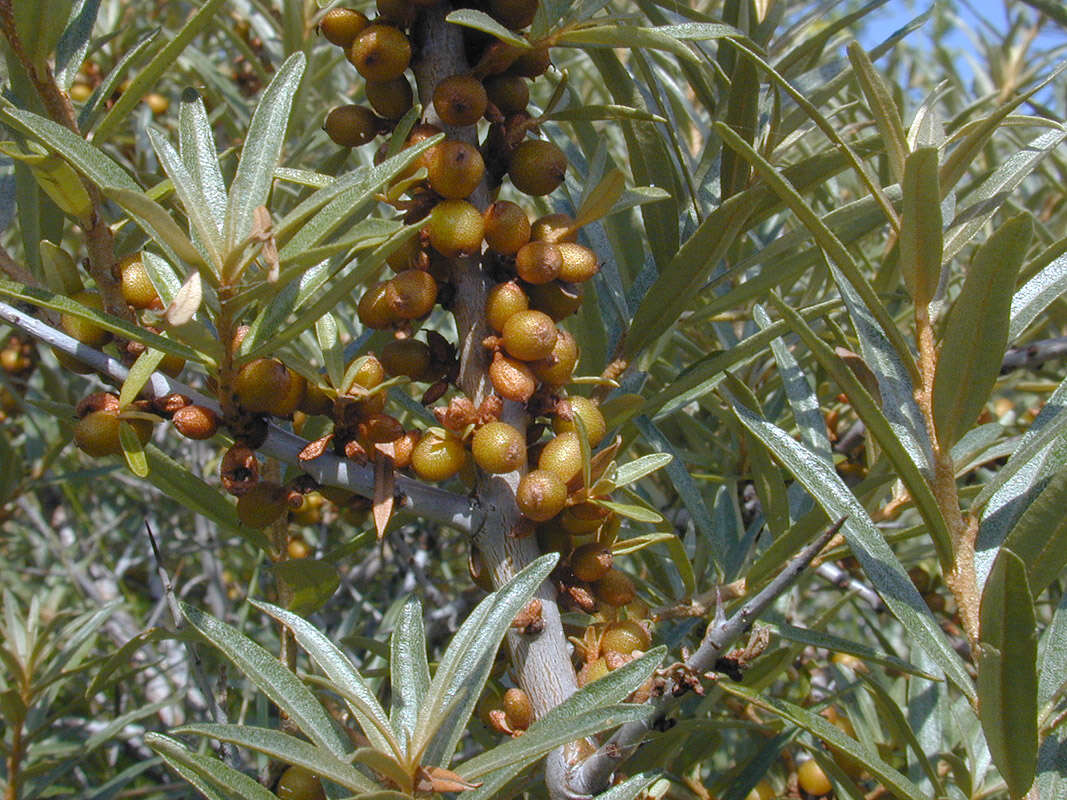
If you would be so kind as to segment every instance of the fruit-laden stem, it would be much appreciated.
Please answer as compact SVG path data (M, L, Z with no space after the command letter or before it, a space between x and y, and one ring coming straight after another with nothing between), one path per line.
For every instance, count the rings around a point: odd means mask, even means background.
M554 587L546 580L535 595L541 600L544 631L529 637L512 631L508 637L513 667L538 719L577 690L575 673L569 659ZM522 471L480 478L475 496L484 523L473 535L497 586L503 584L540 555L534 537L516 538L513 534L522 518L513 497ZM490 355L481 343L490 333L485 316L486 298L492 282L476 257L453 261L456 298L453 308L459 339L461 364L458 385L477 404L493 390L488 378ZM444 21L452 6L447 2L422 10L414 36L418 54L414 67L419 96L423 104L425 121L442 127L449 136L478 146L476 126L453 128L442 124L430 100L440 79L468 72L460 27ZM525 435L528 420L521 404L506 400L502 419ZM548 757L549 790L553 797L565 797L563 786L552 786L552 775L562 776L565 754L561 748ZM470 197L470 201L483 212L489 203L489 191L484 181Z
M89 259L89 271L101 293L107 313L132 322L133 314L123 298L115 270L116 264L113 234L103 215L103 199L99 188L85 177L81 178L91 203L89 213L79 221L84 231ZM38 65L27 54L17 34L11 0L0 0L0 28L34 87L49 117L77 135L81 135L69 97L59 89L51 69L47 64Z

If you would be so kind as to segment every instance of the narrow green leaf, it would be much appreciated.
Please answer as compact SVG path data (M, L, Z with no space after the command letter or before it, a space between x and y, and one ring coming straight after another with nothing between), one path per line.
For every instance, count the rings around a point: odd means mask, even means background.
M326 749L311 744L281 731L247 725L225 724L188 724L173 730L174 735L192 734L235 744L241 747L263 753L281 762L302 767L321 777L325 778L353 791L372 791L377 788L373 781Z
M123 419L119 424L119 438L123 455L131 472L138 477L143 478L149 476L149 468L143 445L131 425Z
M659 524L665 521L661 514L650 509L638 505L622 503L600 499L595 499L593 502L604 508L609 509L622 516L635 521L653 524Z
M634 483L650 474L671 463L673 456L667 453L653 453L619 466L613 481L616 487L619 487Z
M938 180L938 149L933 147L923 147L907 156L904 167L903 188L903 205L899 246L899 261L905 284L916 306L926 306L933 298L940 281L943 248L940 191Z
M132 79L129 85L96 126L93 132L94 141L107 141L118 127L130 119L133 109L167 71L172 70L180 55L194 38L209 24L226 0L206 0L174 36Z
M24 131L64 157L71 165L99 187L111 186L132 191L139 191L139 187L124 169L102 152L84 139L61 125L31 112L9 107L0 107L0 117L17 128Z
M775 425L756 415L739 403L733 400L733 409L742 423L760 438L815 499L830 519L846 519L841 531L874 587L917 645L925 650L945 672L949 679L969 698L974 698L974 686L961 660L927 607L883 535L874 525L866 510L832 467Z
M331 385L340 387L345 368L344 359L344 346L340 339L337 323L332 314L326 313L316 321L316 334L318 343Z
M860 381L841 359L787 303L772 295L770 299L784 319L803 340L821 366L830 374L834 381L847 396L853 408L866 425L872 436L883 449L912 495L925 521L941 562L946 568L951 565L953 552L950 532L928 482L902 444L877 405Z
M1067 562L1067 519L1063 512L1067 505L1067 470L1061 470L1051 480L1029 506L1004 540L1003 546L1017 555L1027 567L1027 578L1031 593L1035 597L1057 578Z
M148 349L139 356L136 362L132 365L120 391L119 400L119 406L124 408L134 401L164 357L164 352L152 349Z
M77 121L79 129L83 131L90 131L100 113L106 109L105 105L127 78L129 70L157 45L162 43L160 36L162 31L158 27L147 31L123 53L116 64L108 71L103 80L94 90L79 113Z
M832 750L862 763L872 775L897 797L912 800L928 800L927 796L905 776L881 759L877 751L849 736L819 715L781 699L759 694L730 680L719 683L722 689L803 728L825 742Z
M103 191L111 199L120 204L163 249L190 265L199 266L204 265L204 260L200 253L166 210L159 204L140 191L135 191L114 187L104 187Z
M332 719L308 688L283 664L269 652L226 623L187 604L181 603L182 611L189 623L230 660L314 742L337 755L344 755L351 747L333 726Z
M252 233L253 215L256 208L267 203L275 168L279 161L294 98L305 70L306 58L303 53L295 53L289 57L279 69L265 90L249 124L236 174L229 189L225 231L225 243L231 249L239 246Z
M7 12L12 15L16 32L26 55L38 68L44 65L59 41L73 9L74 0L15 0L12 8L10 4Z
M420 704L428 694L431 680L427 657L426 642L421 603L414 597L409 597L402 608L390 640L390 674L391 696L390 720L397 735L401 740L409 742L414 739Z
M70 20L56 46L55 67L54 71L57 86L65 92L69 89L84 61L91 42L93 28L97 18L101 0L81 0L75 6Z
M1039 677L1038 688L1038 702L1040 707L1046 706L1067 681L1067 592L1062 596L1053 614L1052 621L1042 635L1038 673Z
M939 680L937 676L928 674L912 663L877 648L818 630L793 626L785 623L767 622L766 625L784 639L829 650L835 652L847 653L858 657L867 662L879 664L891 669L933 680Z
M485 13L472 8L462 8L449 13L446 18L446 22L478 30L488 34L501 41L523 50L528 50L530 45L526 38L510 30Z
M893 99L891 91L866 52L858 42L854 41L849 43L847 51L855 75L869 107L877 127L885 144L891 172L897 182L902 184L905 180L905 160L908 154L906 136L899 111Z
M1067 291L1067 254L1054 260L1026 282L1014 295L1011 302L1010 321L1008 336L1008 343L1016 341L1040 314Z
M364 733L374 746L401 758L404 752L395 740L387 715L375 696L351 661L319 630L299 616L277 606L265 602L252 600L252 605L287 626L293 633L297 641L338 689L344 692L346 701Z
M999 372L1008 338L1011 299L1018 270L1026 254L1033 232L1033 220L1027 212L1006 220L976 252L962 289L950 310L941 347L944 356L938 362L933 391L933 411L936 434L943 448L949 448L969 429L987 402Z
M455 635L442 657L420 710L413 747L414 752L423 751L423 764L445 766L450 762L491 669L499 645L515 617L533 595L554 567L559 555L552 552L535 560L504 586L484 599Z
M220 237L224 226L227 202L225 185L218 161L210 122L202 100L195 90L187 89L182 92L179 111L179 149L181 158L188 173L199 188L200 193L206 203L205 210L213 221L215 230Z
M1032 596L1027 582L1025 565L1016 554L1002 548L995 562L982 595L979 651L978 656L978 688L979 714L991 755L1014 798L1022 798L1031 787L1035 776L1038 753L1036 624Z
M164 760L184 777L186 768L194 773L197 777L222 790L226 796L243 800L277 800L276 796L252 778L231 768L216 758L191 752L177 741L161 734L150 732L144 735L146 743L154 750L162 756Z

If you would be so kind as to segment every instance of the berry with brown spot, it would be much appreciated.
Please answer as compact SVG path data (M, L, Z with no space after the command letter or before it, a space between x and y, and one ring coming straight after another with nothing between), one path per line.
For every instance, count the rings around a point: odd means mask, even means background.
M538 469L529 472L521 479L516 490L516 501L521 512L530 519L539 522L544 522L553 518L563 509L567 498L567 490L565 485L554 472Z
M575 337L567 331L560 329L552 351L547 358L531 363L531 368L536 378L549 385L562 386L570 381L579 357L579 350Z
M386 297L394 316L400 319L415 319L425 316L432 310L437 298L437 284L433 277L426 271L411 269L399 273L387 282Z
M531 226L526 213L520 206L509 201L497 201L487 208L484 215L484 236L487 246L491 251L503 255L514 255L530 241Z
M485 164L481 154L473 145L457 140L446 140L431 148L427 161L427 179L432 190L446 199L462 199L467 197L478 187L485 173Z
M529 103L530 94L528 85L525 79L516 75L501 74L491 76L484 81L484 85L489 102L493 104L503 115L511 115L523 112Z
M205 440L214 436L218 429L219 419L217 414L212 409L198 405L188 405L175 411L171 419L172 423L181 435L194 440Z
M636 598L636 592L633 583L629 576L619 570L612 568L593 585L597 598L604 603L616 607L626 606Z
M397 28L389 25L373 23L364 28L354 40L347 52L348 59L366 80L381 82L388 81L400 77L410 64L412 51L410 42L405 34Z
M471 449L475 462L483 470L492 474L508 473L520 468L526 461L526 448L525 437L514 427L506 423L497 421L485 424L476 431L471 441Z
M544 242L530 242L519 249L515 257L515 269L520 278L528 283L536 285L548 283L554 280L560 273L563 262L561 250L557 245Z
M577 431L577 427L573 420L574 416L579 417L585 427L590 445L595 447L602 441L606 433L606 421L597 404L588 398L580 396L573 396L561 401L557 415L553 421L553 429L557 434L567 431Z
M570 561L572 571L577 578L584 581L591 582L598 580L604 576L612 566L613 558L611 549L597 542L592 542L580 546L572 553Z
M489 377L496 393L505 399L524 403L530 399L536 389L536 379L533 372L526 363L497 352L494 356L488 370Z
M406 77L401 75L393 79L379 82L373 81L366 81L365 88L367 99L374 111L383 118L389 120L399 120L410 110L413 104L413 92L410 84Z
M488 102L486 91L480 80L471 75L454 75L440 81L434 89L432 101L438 115L445 124L457 127L473 125L485 114Z

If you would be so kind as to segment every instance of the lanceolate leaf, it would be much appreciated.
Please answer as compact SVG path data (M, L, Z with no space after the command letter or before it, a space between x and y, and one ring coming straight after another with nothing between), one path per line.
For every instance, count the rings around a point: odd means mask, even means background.
M867 512L830 465L825 462L778 427L759 417L731 398L734 410L741 422L761 439L790 472L804 485L831 519L846 519L841 531L866 574L890 609L905 627L914 642L928 653L946 673L947 677L969 697L975 696L973 684L962 662L930 612L881 532L876 529Z
M252 778L228 766L216 758L191 752L177 741L161 734L151 732L145 735L145 741L162 756L165 761L184 775L188 769L201 780L222 791L223 796L245 800L277 800L276 796Z
M276 657L229 625L183 602L181 611L189 622L230 660L314 742L337 755L342 755L351 749L350 744L335 730L331 718L309 689Z
M304 73L306 58L303 53L295 53L287 59L265 90L250 123L236 174L230 187L225 228L225 240L229 249L237 246L252 233L254 209L262 205L266 205L275 169L280 156L294 97Z
M1061 598L1059 603L1053 614L1052 622L1042 635L1040 660L1038 666L1039 679L1038 688L1038 706L1043 707L1050 702L1057 692L1067 681L1067 592Z
M1021 559L1009 550L1002 549L995 562L982 596L980 640L978 658L978 688L979 714L991 755L1014 798L1021 798L1029 789L1034 779L1038 753L1036 649L1036 624L1032 597L1026 576L1026 568Z
M1067 254L1054 260L1026 282L1014 295L1011 305L1008 341L1013 343L1040 314L1067 291Z
M916 306L927 305L932 299L939 284L942 261L942 223L940 193L938 181L938 149L924 146L906 157L903 184L903 206L899 244L900 267L907 287Z
M1027 580L1032 595L1036 597L1057 578L1067 561L1067 517L1063 514L1067 505L1067 469L1058 472L1030 505L1012 529L1003 543L1003 547L1009 549L1018 556L1027 567Z
M942 447L949 448L969 429L986 403L999 372L1007 342L1011 301L1017 272L1025 256L1033 231L1032 217L1024 213L1011 218L1001 226L977 252L969 270L961 292L955 301L949 314L934 382L933 411L936 433Z
M188 173L196 183L206 203L205 211L210 215L220 239L224 224L227 204L226 189L219 165L210 123L202 100L194 89L186 89L182 94L179 113L179 153Z
M400 741L413 741L419 706L428 693L431 680L427 657L422 605L417 598L411 597L404 604L391 637L390 677L391 693L390 721Z

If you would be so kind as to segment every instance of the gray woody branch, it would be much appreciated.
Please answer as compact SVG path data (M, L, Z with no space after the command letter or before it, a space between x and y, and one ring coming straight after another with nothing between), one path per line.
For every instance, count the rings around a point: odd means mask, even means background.
M260 451L283 462L297 465L321 484L344 488L373 499L374 493L374 468L326 454L307 462L300 462L297 456L307 445L307 441L270 423L268 436ZM396 479L396 488L399 494L397 509L414 512L424 518L467 532L476 530L481 521L481 511L466 497L398 475ZM129 370L121 362L95 349L88 347L62 332L4 302L0 302L0 317L43 342L74 357L120 384L126 379ZM219 411L218 403L185 384L156 371L150 377L146 385L156 398L175 393L184 395L200 405Z
M700 646L685 662L686 669L699 674L712 670L717 660L731 644L747 631L755 620L796 581L822 549L838 531L845 521L841 519L825 531L815 540L797 554L769 584L728 619L723 616L720 608L716 613L716 617L708 626ZM662 696L654 702L655 711L644 720L625 724L591 756L571 769L566 778L570 798L588 798L605 789L612 775L622 762L636 751L649 729L651 722L659 717L674 699L669 685Z

